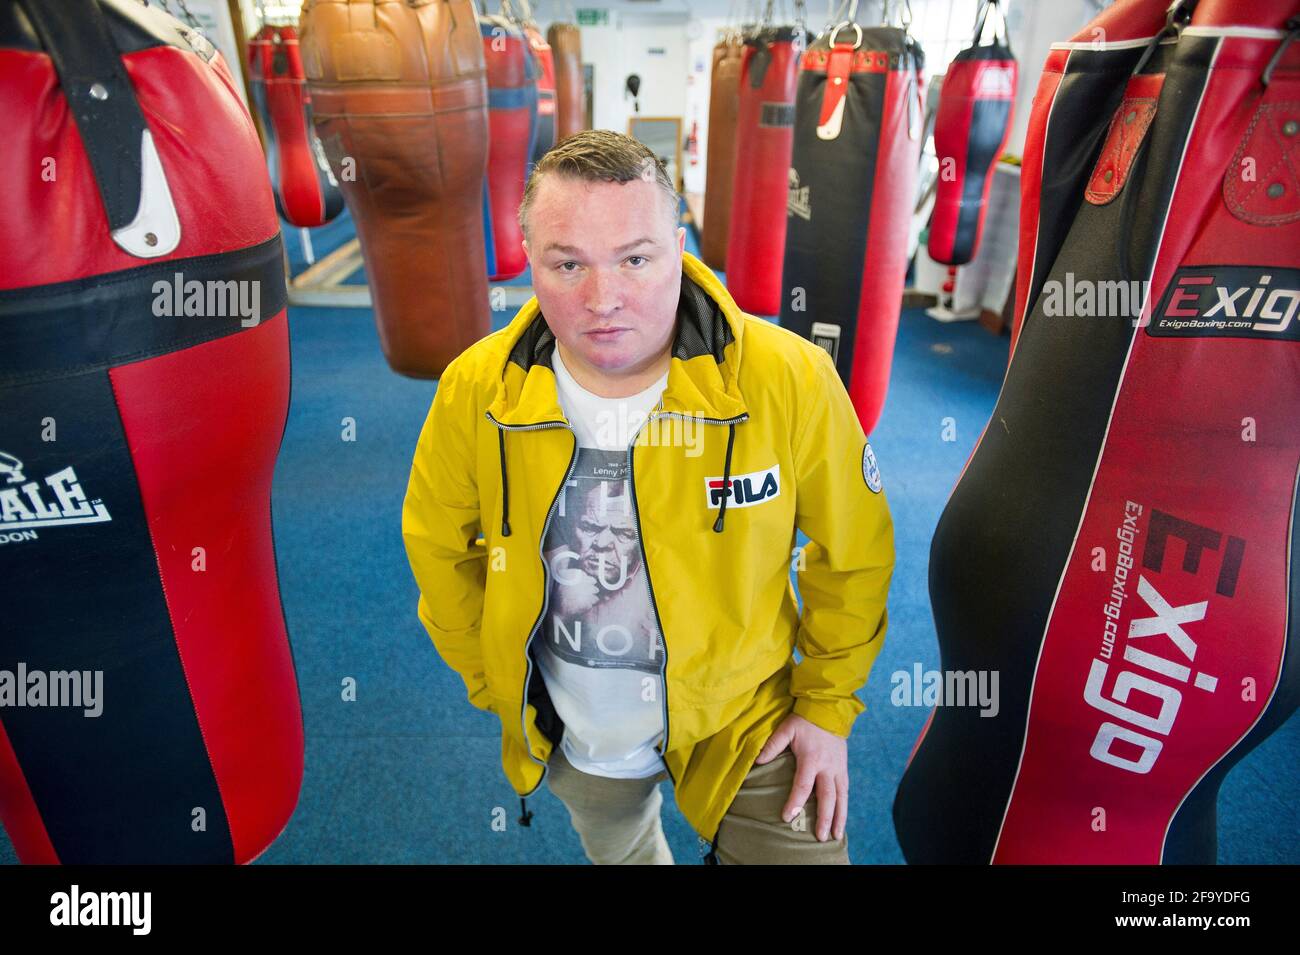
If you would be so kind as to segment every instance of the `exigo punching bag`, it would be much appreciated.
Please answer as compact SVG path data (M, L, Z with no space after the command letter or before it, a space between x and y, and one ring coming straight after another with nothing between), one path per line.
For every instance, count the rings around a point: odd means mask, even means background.
M539 70L523 31L505 16L493 15L479 18L489 91L490 149L482 197L487 273L493 281L514 279L528 267L522 246L523 236L516 216L522 199L538 125L538 88Z
M343 197L314 131L296 29L291 26L266 24L254 35L249 45L251 97L261 117L277 211L290 224L301 227L318 227L334 219L344 208Z
M739 83L744 47L739 34L728 33L727 37L714 47L713 53L710 94L705 197L706 208L700 242L702 259L714 269L725 269L731 217L735 160L736 130L739 101Z
M1300 439L1300 203L1295 160L1300 143L1300 47L1295 0L1197 4L1190 21L1179 4L1166 32L1166 0L1121 0L1047 57L1027 132L1019 262L1025 318L996 408L939 521L930 556L930 589L944 672L999 677L982 705L937 706L900 783L893 809L898 839L908 862L1126 864L1215 862L1217 790L1231 768L1286 720L1300 701L1300 524L1296 520Z
M936 262L957 266L971 262L977 251L993 177L994 164L1004 148L1010 131L1012 106L1016 88L1017 68L1006 36L989 44L980 44L989 8L999 8L997 0L985 0L979 11L973 44L956 55L943 79L934 132L935 146L940 165L934 208L929 230L928 253Z
M795 94L799 70L799 57L807 36L801 26L766 27L746 39L739 81L740 92L735 140L731 217L726 257L727 288L742 311L770 317L781 312L781 267L786 228L786 199L795 117Z
M300 21L300 43L316 129L354 221L365 262L381 346L391 369L414 378L437 378L449 362L490 330L482 209L484 169L487 158L487 93L482 50L472 0L432 0L418 5L380 0L305 0Z
M262 853L284 828L297 802L305 756L301 709L279 593L270 511L272 475L289 401L289 347L280 231L259 139L225 62L201 34L134 0L8 0L0 5L0 114L7 118L0 176L9 186L0 215L0 569L4 596L0 640L0 820L24 863L246 863Z
M788 213L780 296L781 324L825 347L832 355L865 430L870 433L877 422L885 399L906 271L908 229L914 205L923 116L922 53L905 29L889 26L866 28L846 21L819 37L804 55L799 80L793 155L789 168Z

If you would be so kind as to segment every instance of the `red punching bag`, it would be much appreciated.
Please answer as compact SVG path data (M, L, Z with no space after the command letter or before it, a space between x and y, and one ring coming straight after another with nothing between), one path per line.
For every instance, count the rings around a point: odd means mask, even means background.
M786 202L795 118L795 96L799 71L799 56L807 38L802 26L765 27L746 38L740 74L730 226L725 268L728 290L742 311L770 317L781 312L781 270L786 228Z
M934 209L929 230L928 253L936 262L959 266L970 262L977 252L996 160L1002 154L1009 132L1018 71L1005 32L1001 41L981 45L981 37L990 7L1001 11L997 0L985 0L979 11L973 45L957 54L944 77L934 131L935 147L940 166Z
M1167 20L1167 0L1119 0L1067 43L1053 45L1039 82L1025 142L1018 292L1021 329L995 410L941 516L930 552L930 590L944 671L998 675L995 706L938 706L919 740L896 794L892 815L903 854L913 863L1207 864L1217 861L1216 798L1227 772L1288 719L1300 703L1300 417L1300 193L1295 161L1300 143L1300 24L1296 0L1178 3ZM1105 807L1106 826L1095 827L1096 807Z
M318 227L334 219L344 207L342 195L312 126L310 100L307 94L296 29L292 26L265 24L249 43L251 97L261 117L277 211L290 224L301 227Z
M922 137L923 95L920 79L923 57L919 47L904 28L888 26L864 28L848 20L820 36L804 56L799 81L794 148L790 166L789 209L782 278L781 324L824 346L832 356L865 430L870 433L879 419L887 389L907 264L908 237Z
M0 175L10 185L0 216L0 569L5 595L0 640L0 819L24 863L247 863L282 832L296 804L303 772L304 738L297 684L280 599L271 531L271 482L289 401L289 345L280 230L260 143L225 61L198 32L135 0L23 0L5 4L0 21L0 114L8 118Z
M537 129L538 113L538 69L523 31L505 16L491 15L478 18L487 70L489 102L489 156L483 196L486 256L488 276L492 281L509 280L521 274L528 265L522 246L523 236L516 216L522 199Z
M552 50L534 22L525 23L525 32L535 59L538 71L537 129L532 157L534 164L556 143L556 91L555 68Z

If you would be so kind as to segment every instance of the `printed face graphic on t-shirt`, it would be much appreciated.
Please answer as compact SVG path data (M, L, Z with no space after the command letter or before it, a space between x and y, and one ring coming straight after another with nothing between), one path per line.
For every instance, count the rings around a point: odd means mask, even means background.
M640 559L634 515L631 510L631 499L624 481L622 488L613 482L599 481L591 489L584 489L584 506L576 522L574 533L578 564L584 572L596 579L605 595L626 585L639 567Z
M582 447L571 479L563 491L543 549L551 580L543 646L562 661L587 668L633 669L657 674L662 664L662 644L649 598L627 468L626 454Z

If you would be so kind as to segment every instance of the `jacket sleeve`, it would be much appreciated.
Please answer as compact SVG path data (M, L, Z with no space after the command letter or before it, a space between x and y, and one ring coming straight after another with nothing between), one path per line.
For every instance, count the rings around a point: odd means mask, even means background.
M469 702L480 709L493 712L485 676L480 636L486 573L486 545L480 538L480 513L474 453L477 406L469 385L457 385L453 377L454 361L442 376L418 440L403 507L402 530L408 559L419 590L418 615L443 660L459 674L466 685Z
M797 526L810 538L804 549L802 570L796 567L802 610L796 644L802 658L794 669L791 690L795 698L794 712L825 730L847 738L855 719L866 707L854 693L865 685L872 665L881 648L887 628L886 599L895 561L892 520L872 457L871 488L867 475L867 437L829 354L817 347L815 387L805 392L804 424L795 445Z

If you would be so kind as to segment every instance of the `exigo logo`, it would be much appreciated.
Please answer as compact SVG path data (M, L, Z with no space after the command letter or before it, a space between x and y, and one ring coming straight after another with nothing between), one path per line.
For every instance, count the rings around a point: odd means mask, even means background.
M1148 335L1173 337L1243 337L1300 341L1300 323L1296 313L1300 305L1300 269L1216 266L1181 268L1176 272L1148 326Z
M1110 666L1099 658L1093 658L1084 693L1085 702L1112 718L1100 724L1089 754L1100 762L1137 774L1149 773L1157 760L1183 703L1183 686L1212 694L1218 689L1218 676L1193 669L1202 627L1208 616L1209 599L1176 605L1168 601L1153 582L1171 593L1168 578L1160 576L1167 562L1166 548L1170 540L1183 540L1185 547L1181 570L1195 576L1207 551L1223 551L1214 585L1217 596L1229 599L1234 597L1247 543L1243 539L1223 534L1154 509L1151 513L1136 592L1147 608L1136 612L1129 625L1122 657L1127 667L1120 669L1107 696L1104 689ZM1159 702L1155 715L1136 708L1136 693ZM1115 750L1116 741L1123 745L1120 753Z
M779 465L775 465L766 470L730 477L730 496L726 484L722 477L706 477L706 486L707 508L718 509L726 496L728 509L751 506L776 497L780 494L779 477Z

